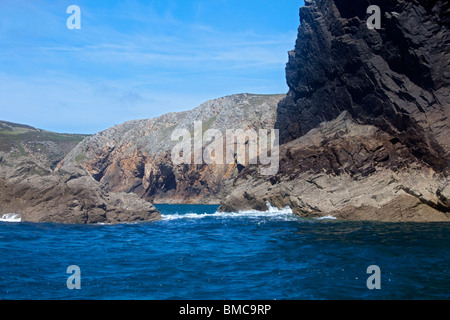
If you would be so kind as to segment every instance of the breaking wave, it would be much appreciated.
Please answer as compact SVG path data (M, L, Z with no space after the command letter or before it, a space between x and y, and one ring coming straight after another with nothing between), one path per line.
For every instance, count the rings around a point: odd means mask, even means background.
M278 219L287 220L297 219L299 217L295 215L289 206L281 209L274 207L269 203L267 203L267 211L248 210L244 210L236 212L221 212L217 211L213 213L191 213L177 214L179 213L162 215L162 220L194 219L213 218L266 218L274 218Z
M315 218L317 220L336 220L337 218L333 216L329 215L327 216L326 216Z
M21 222L21 218L20 214L12 213L6 213L8 214L3 214L1 218L0 217L0 222Z

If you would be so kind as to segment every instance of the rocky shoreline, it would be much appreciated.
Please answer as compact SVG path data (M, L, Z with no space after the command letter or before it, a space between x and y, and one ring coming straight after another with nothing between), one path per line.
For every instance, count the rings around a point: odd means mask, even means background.
M276 127L280 130L281 147L280 156L280 173L266 180L255 169L247 168L234 180L232 189L221 205L222 210L236 210L244 208L264 208L266 201L280 207L288 205L298 214L305 216L318 216L331 215L338 218L354 220L409 221L449 221L450 159L450 78L448 71L450 57L449 4L441 1L376 1L382 12L381 29L369 29L366 24L366 10L373 2L344 0L306 1L300 12L301 23L295 48L289 55L286 71L289 93L278 105Z
M14 221L94 224L99 223L116 223L160 220L160 212L150 203L141 199L136 194L115 193L106 191L91 175L86 169L78 165L67 166L63 169L55 171L56 166L64 157L72 149L87 136L54 133L24 125L7 122L0 122L0 216L14 217Z
M227 211L247 210L251 209L266 210L266 202L279 208L289 206L295 214L310 218L329 216L347 220L408 221L449 221L450 180L424 163L419 162L408 156L406 147L396 142L393 137L373 126L357 124L346 111L335 120L323 123L303 136L281 146L280 151L281 165L279 174L265 178L259 175L256 168L246 167L233 182L230 193L221 204L220 210Z
M289 93L272 95L238 94L208 101L190 111L166 114L154 119L129 121L88 137L80 142L69 137L63 148L41 135L28 144L17 142L0 144L0 214L19 213L23 221L69 223L118 223L157 220L161 215L151 203L173 203L220 204L221 211L267 210L267 203L278 208L290 207L294 213L306 217L333 217L346 220L407 221L421 222L450 221L450 52L450 4L444 1L421 1L377 0L382 12L381 29L367 29L367 7L374 1L328 0L308 0L300 10L300 25L294 51L290 51L286 71ZM214 129L223 132L228 129L254 130L274 128L280 130L279 167L276 173L268 176L261 175L262 164L238 163L234 154L234 162L226 164L173 164L170 151L176 143L170 139L175 129L184 129L192 133L195 121L203 122L203 130ZM37 137L40 130L17 124L14 130L22 130ZM52 152L47 157L39 146L48 146ZM210 142L204 142L200 147L202 153ZM10 130L12 124L4 123L4 127Z
M85 169L79 166L67 167L55 173L27 157L21 157L17 159L3 159L0 168L0 214L17 213L21 221L34 222L45 222L79 224L87 224L106 223L111 224L129 222L151 221L160 219L160 212L150 203L141 199L136 194L114 193L105 191L90 175Z

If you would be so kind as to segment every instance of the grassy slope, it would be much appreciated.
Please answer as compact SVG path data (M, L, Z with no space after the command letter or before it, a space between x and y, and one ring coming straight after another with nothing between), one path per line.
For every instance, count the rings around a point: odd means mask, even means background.
M31 126L3 121L0 121L0 152L9 153L10 156L15 157L30 155L40 159L51 167L53 167L74 147L89 135L75 134L64 134L47 131L31 127Z

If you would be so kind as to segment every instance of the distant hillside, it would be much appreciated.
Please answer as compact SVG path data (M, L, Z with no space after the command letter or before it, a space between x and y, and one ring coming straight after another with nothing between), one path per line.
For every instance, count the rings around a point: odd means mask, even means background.
M63 157L88 135L76 134L67 134L57 133L35 128L27 125L14 123L5 121L0 121L0 151L8 154L13 157L28 156L40 161L44 165L53 169Z
M103 184L109 192L132 192L147 200L157 203L179 202L184 203L218 203L225 186L240 169L236 164L224 165L173 165L170 153L177 142L171 141L171 135L175 129L183 128L193 132L194 121L203 121L203 131L212 128L225 134L226 130L274 128L277 104L286 94L270 94L266 95L245 93L223 97L208 101L189 111L168 113L156 118L130 121L120 124L98 133L86 139L72 150L61 163L63 167L69 165L82 165L95 179Z
M0 121L0 217L5 214L13 213L19 216L21 221L65 223L114 223L159 220L160 215L156 208L151 204L133 195L106 192L97 181L93 179L87 171L78 166L68 166L57 172L53 170L66 154L88 135L72 134L62 134L39 129L26 125Z

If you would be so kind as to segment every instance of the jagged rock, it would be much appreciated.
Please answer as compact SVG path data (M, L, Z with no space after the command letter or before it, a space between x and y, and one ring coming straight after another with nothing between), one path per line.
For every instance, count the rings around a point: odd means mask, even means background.
M258 176L258 171L247 168L236 177L229 195L222 203L221 209L227 211L262 207L267 201L280 208L289 205L297 214L310 217L331 215L343 219L398 221L448 221L450 212L448 178L450 163L450 78L448 70L450 59L449 39L450 5L449 1L351 0L309 0L300 10L301 23L295 49L289 53L286 75L290 93L278 105L276 128L280 129L281 148L280 153L280 169L278 175L270 178ZM378 5L382 13L381 29L369 29L366 24L368 5Z
M223 197L222 184L237 174L240 168L237 164L223 165L191 164L173 165L170 152L177 142L171 142L171 136L175 129L185 128L193 132L194 121L203 121L203 132L211 128L218 130L225 136L226 130L273 128L278 103L285 95L269 95L237 94L209 101L190 111L166 114L158 118L130 121L105 130L86 139L70 152L57 168L63 168L67 165L80 164L109 191L120 192L132 192L154 203L218 203Z
M443 204L444 195L449 189L440 187L446 179L443 174L435 171L431 166L419 161L399 142L389 134L374 126L358 124L347 112L343 112L336 120L323 123L303 136L280 146L280 170L276 176L266 177L259 175L257 168L248 166L229 185L229 194L221 203L220 211L257 210L266 210L266 203L279 208L290 207L294 213L306 217L318 217L331 215L338 218L350 220L415 221L450 221L450 206Z
M160 218L160 214L152 204L141 199L136 194L113 193L105 191L98 182L93 179L87 171L80 166L66 166L54 174L50 169L43 167L37 162L29 157L22 157L18 158L9 158L0 165L0 214L15 213L20 215L22 221L39 222L70 223L113 223L147 221L155 220Z
M280 131L281 142L287 142L302 136L322 122L334 120L345 109L360 123L373 125L392 135L412 152L414 156L426 162L438 171L448 171L450 160L450 136L449 132L450 100L450 75L448 67L450 62L450 3L446 1L425 0L421 1L380 0L376 1L362 0L319 0L307 2L300 10L301 23L295 48L290 54L286 70L287 82L290 89L288 95L279 105L276 126ZM379 5L382 14L381 29L370 30L366 25L368 6Z
M446 207L450 207L450 181L445 181L447 182L443 183L443 186L438 189L437 194L439 197L440 202L441 200L442 205Z
M152 205L137 201L139 197L159 202L189 202L204 203L221 201L221 211L235 211L245 209L265 210L267 202L279 208L290 206L295 213L307 217L331 216L352 220L411 221L449 221L450 117L450 75L448 68L450 57L450 3L444 1L360 0L308 0L300 11L301 19L295 50L290 52L286 72L289 94L278 104L283 95L262 96L245 94L230 96L210 101L191 111L167 114L155 119L131 121L106 130L86 139L73 149L58 166L56 175L44 168L24 165L10 171L1 186L2 209L27 207L38 208L41 215L32 215L38 221L48 219L81 222L113 222L154 218ZM278 127L281 139L279 171L271 176L260 176L261 165L173 165L169 152L175 143L170 141L171 134L177 127L192 130L194 121L202 120L205 126L216 130ZM367 6L377 4L382 12L381 29L370 30L366 24ZM134 192L137 196L109 192ZM31 211L23 211L25 217L32 216Z

